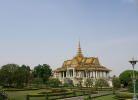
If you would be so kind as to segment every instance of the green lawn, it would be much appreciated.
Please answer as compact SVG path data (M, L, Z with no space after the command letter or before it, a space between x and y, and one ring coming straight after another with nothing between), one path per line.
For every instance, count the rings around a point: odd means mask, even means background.
M108 96L104 96L93 99L96 100L118 100L114 98L116 97L113 95L106 95Z
M7 100L26 100L26 95L29 94L33 94L37 93L44 92L47 90L45 89L39 89L41 90L37 90L25 91L9 91L5 92L9 95L8 96L9 99ZM36 98L37 99L33 98L33 100L44 100L43 96L41 99L39 98L40 99Z
M37 93L49 91L50 90L44 89L39 89L41 90L36 90L22 91L9 91L5 92L8 94L8 100L26 100L26 95L29 94L37 94ZM107 95L109 96L104 96L93 99L95 100L118 100L114 98L114 95ZM45 100L45 97L31 97L30 100Z

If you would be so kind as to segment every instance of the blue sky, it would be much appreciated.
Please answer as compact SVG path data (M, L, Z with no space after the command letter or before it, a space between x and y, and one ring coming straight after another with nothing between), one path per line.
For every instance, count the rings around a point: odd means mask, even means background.
M80 39L82 49L85 56L91 56L98 57L101 63L111 69L112 69L111 75L115 74L118 75L122 71L127 69L131 69L131 65L127 62L134 56L137 60L138 58L138 4L137 0L0 0L0 65L9 63L26 64L32 66L45 63L49 64L54 69L61 66L64 60L70 59L76 55L78 42ZM138 70L138 64L137 66Z

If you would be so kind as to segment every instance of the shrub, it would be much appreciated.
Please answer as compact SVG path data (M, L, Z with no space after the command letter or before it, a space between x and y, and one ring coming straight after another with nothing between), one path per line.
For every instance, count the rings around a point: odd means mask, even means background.
M89 94L89 96L88 96L83 100L92 100L92 98Z
M61 92L66 92L68 90L64 89L60 89L56 88L58 89L52 89L52 92L56 93Z
M118 77L113 77L112 81L113 87L115 90L120 88L121 86L121 85L120 81Z
M129 99L133 97L133 93L125 92L119 92L115 94L117 98L125 99Z
M64 81L64 85L63 83L64 87L73 87L74 85L72 80L68 78L65 78Z
M95 85L96 87L100 87L102 89L104 87L109 87L109 86L108 82L104 79L98 79L97 81L96 79Z
M85 82L85 86L88 87L92 87L94 82L93 79L89 78L87 78Z
M47 83L48 86L53 87L59 87L61 83L59 79L55 78L50 78Z

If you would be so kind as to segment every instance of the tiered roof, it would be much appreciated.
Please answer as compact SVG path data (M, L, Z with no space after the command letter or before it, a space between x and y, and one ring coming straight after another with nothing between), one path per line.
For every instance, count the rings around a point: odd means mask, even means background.
M64 62L61 68L59 68L55 71L64 71L68 69L66 68L75 68L75 70L82 70L89 71L93 70L102 71L107 71L107 72L111 71L111 70L105 67L100 64L98 58L96 57L84 57L81 50L80 43L81 42L79 42L77 55L73 58L74 59L64 61Z

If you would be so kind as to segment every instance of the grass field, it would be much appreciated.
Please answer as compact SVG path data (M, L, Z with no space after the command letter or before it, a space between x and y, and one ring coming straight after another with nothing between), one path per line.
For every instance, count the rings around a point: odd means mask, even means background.
M93 99L96 100L118 100L114 98L116 97L113 95L106 95L108 96L104 96Z
M41 89L39 90L24 91L9 91L5 92L9 95L8 96L9 99L7 100L26 100L26 95L31 93L32 94L39 93L40 92L44 92L47 90L45 89ZM44 100L44 97L40 98L32 98L32 100Z
M22 91L9 91L5 92L8 94L8 100L26 100L26 95L29 94L34 94L42 92L45 92L49 90L43 89L39 89L41 90L36 90ZM93 99L95 100L118 100L114 98L114 95L107 95L109 96L104 96ZM45 100L45 97L31 97L30 100Z

